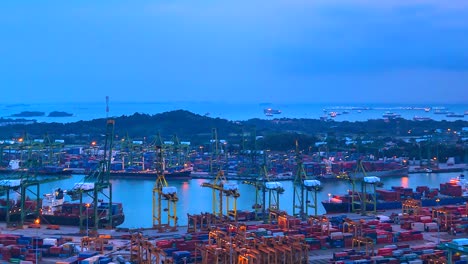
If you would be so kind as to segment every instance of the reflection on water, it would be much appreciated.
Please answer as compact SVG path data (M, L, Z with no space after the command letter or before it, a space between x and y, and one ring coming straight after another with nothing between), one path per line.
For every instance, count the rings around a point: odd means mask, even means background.
M409 184L408 186L408 177L402 177L401 180L401 186L405 188L408 188Z
M152 205L154 181L146 180L113 180L113 202L123 202L126 218L122 227L152 227ZM179 201L177 204L177 209L180 225L186 225L187 221L187 213L192 214L197 214L201 212L212 212L212 190L208 188L202 188L201 184L207 180L195 179L187 181L170 181L168 185L176 187L178 191ZM389 189L393 186L400 186L407 187L428 186L431 188L440 188L439 184L448 181L452 178L458 177L459 173L446 173L442 174L428 173L422 173L420 174L412 174L408 177L398 178L383 178L381 179L384 184L384 188ZM322 182L323 189L318 195L318 200L321 201L328 198L328 194L342 194L352 189L352 185L348 182L344 181ZM241 195L238 199L237 204L239 210L251 210L255 202L255 198L256 194L253 186L242 184L238 182ZM59 182L48 183L41 185L41 194L47 193L51 192L54 188L60 187L66 189L73 187L74 183L82 181L83 175L74 175L72 178L63 180ZM292 214L293 188L292 182L282 182L286 191L280 197L280 208ZM320 204L317 212L321 214L325 212ZM355 187L360 190L361 186L358 182Z

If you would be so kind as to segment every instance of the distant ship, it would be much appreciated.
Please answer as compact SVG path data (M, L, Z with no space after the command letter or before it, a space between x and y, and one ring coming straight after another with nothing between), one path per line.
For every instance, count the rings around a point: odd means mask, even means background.
M401 116L402 115L391 112L385 112L382 116L385 118L392 119L396 118L400 118Z
M415 116L413 118L414 121L429 121L433 120L433 119L429 117L425 117Z
M267 109L264 109L264 114L268 116L276 115L277 114L281 114L282 112L281 110L269 108L265 108Z
M445 115L447 116L445 117L464 117L464 114L451 113L449 113Z
M446 115L451 113L446 110L440 109L436 109L434 112L434 114L445 114Z

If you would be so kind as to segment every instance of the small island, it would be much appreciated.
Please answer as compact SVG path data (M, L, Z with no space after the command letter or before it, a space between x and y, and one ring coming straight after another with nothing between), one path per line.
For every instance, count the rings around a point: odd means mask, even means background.
M13 116L11 117L33 117L44 116L45 114L45 112L35 111L23 111L23 112L11 115Z
M48 114L48 117L66 117L73 116L73 114L71 113L69 113L61 111L53 111Z

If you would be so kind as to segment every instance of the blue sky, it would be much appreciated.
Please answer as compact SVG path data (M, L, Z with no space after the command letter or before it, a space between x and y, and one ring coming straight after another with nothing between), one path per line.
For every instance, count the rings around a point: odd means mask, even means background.
M204 101L292 103L297 102L338 103L342 102L357 103L464 103L468 102L468 0L378 0L239 0L235 1L219 0L154 0L46 1L5 1L0 4L0 84L2 92L1 102L12 102L102 101L107 94L115 101Z

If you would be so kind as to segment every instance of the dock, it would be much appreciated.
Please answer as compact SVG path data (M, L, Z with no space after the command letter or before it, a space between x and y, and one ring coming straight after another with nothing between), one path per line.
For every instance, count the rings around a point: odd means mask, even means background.
M393 263L390 259L400 259L405 255L410 256L416 261L433 255L442 254L447 255L450 249L444 249L441 245L453 243L454 239L468 237L468 218L465 211L466 207L440 207L432 211L428 208L423 208L415 214L402 214L402 210L390 210L374 214L362 215L358 213L332 214L309 218L305 221L288 215L276 215L276 219L267 224L261 221L237 222L223 222L213 223L205 229L201 225L178 226L177 231L163 232L150 228L128 229L124 228L110 229L99 229L97 234L81 234L78 227L60 226L58 230L47 225L27 226L20 228L7 228L4 223L0 223L3 261L10 261L15 258L20 249L35 252L40 252L39 263L49 264L56 263L75 263L67 261L75 256L85 256L97 262L82 262L83 263L115 263L120 259L130 261L136 233L140 240L150 242L160 253L160 258L169 261L164 263L177 263L176 258L183 255L187 257L183 263L203 263L202 258L216 254L210 250L211 245L217 245L222 248L231 246L225 239L238 239L242 237L249 237L258 241L255 247L262 248L260 244L268 240L272 248L283 248L286 240L307 247L306 255L302 262L297 259L293 263L330 263ZM462 223L464 229L460 229L455 235L452 228L447 231L444 227L448 222L440 222L444 215L432 218L435 211L442 214L449 211L458 212L457 229ZM249 252L259 258L265 258L267 253L259 253L249 246L246 240L236 252L236 260L242 258L242 252ZM80 250L69 255L65 249L72 243ZM361 243L365 237L372 246L372 250L368 251ZM44 247L46 241L54 239L60 243L51 247ZM376 218L389 219L399 214L398 222L380 221ZM440 224L440 229L420 229L421 225L432 226ZM24 263L35 263L31 259L34 255L28 254ZM387 262L361 262L377 258L383 259ZM419 255L411 252L424 252L428 254ZM101 241L101 248L97 249L97 241ZM82 249L82 245L94 247ZM197 256L190 261L190 257ZM195 229L189 232L190 227ZM292 246L290 250L296 250Z

